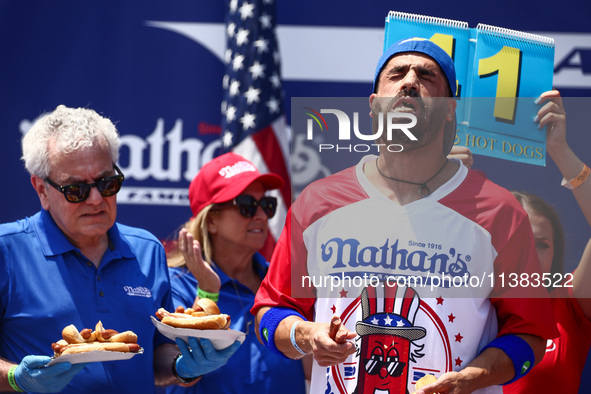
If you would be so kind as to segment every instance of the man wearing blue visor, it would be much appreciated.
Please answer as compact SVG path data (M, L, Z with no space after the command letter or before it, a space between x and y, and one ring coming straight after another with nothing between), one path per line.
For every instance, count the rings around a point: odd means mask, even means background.
M415 391L415 383L426 374L434 374L437 380L416 393L502 393L501 385L524 376L543 356L547 339L558 335L551 306L542 288L509 288L494 280L485 292L459 293L454 287L411 285L402 280L412 275L429 280L438 275L453 278L492 277L503 272L539 272L539 264L527 216L508 191L489 181L484 175L463 165L461 161L447 158L454 142L456 127L456 79L453 61L438 45L420 37L396 41L378 60L370 102L374 133L391 116L417 120L408 133L382 133L380 143L402 145L402 150L381 149L379 155L366 155L357 165L310 184L295 201L271 261L269 273L259 289L252 312L257 316L262 343L291 358L300 358L307 354L314 354L311 392L324 392L328 389L351 393L406 393ZM324 297L320 288L302 285L301 276L310 275L354 277L364 274L380 278L380 284L345 287Z

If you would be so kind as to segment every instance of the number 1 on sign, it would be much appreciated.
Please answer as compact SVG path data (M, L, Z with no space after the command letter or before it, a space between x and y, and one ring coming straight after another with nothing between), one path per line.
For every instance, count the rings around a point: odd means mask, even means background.
M493 56L479 60L478 70L478 74L481 78L485 78L497 75L497 86L495 102L494 115L497 120L507 122L514 123L515 117L520 76L521 68L521 58L522 54L519 49L507 46L503 46L503 48Z
M455 63L455 55L454 51L455 43L455 39L453 35L444 34L440 33L435 33L429 40L434 43L444 50L450 57ZM456 96L460 97L461 86L456 79Z

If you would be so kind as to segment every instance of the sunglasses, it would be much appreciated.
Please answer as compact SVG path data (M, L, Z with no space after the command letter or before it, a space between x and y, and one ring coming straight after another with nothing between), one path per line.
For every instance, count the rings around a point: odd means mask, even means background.
M364 359L364 364L366 372L370 375L375 375L379 373L382 368L386 368L388 374L393 377L397 377L401 375L407 363L395 361L383 361L372 358L370 359Z
M118 193L124 180L124 175L115 164L113 165L117 175L102 178L97 180L93 183L79 183L62 186L57 184L48 178L44 178L46 182L60 192L63 193L66 200L71 203L79 203L84 201L89 197L92 187L96 187L103 197L109 197Z
M215 205L216 210L234 206L238 207L240 213L243 217L250 218L254 217L259 205L268 218L271 218L275 215L277 207L277 198L266 196L257 201L256 198L250 195L239 195L232 200L227 202Z

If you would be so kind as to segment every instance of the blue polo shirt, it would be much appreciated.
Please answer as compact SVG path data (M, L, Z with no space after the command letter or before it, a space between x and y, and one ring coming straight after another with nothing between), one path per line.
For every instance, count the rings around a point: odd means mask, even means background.
M192 387L168 386L167 394L186 393L232 393L251 394L267 393L300 394L305 393L305 381L302 362L298 360L290 360L271 352L258 341L254 329L254 316L249 312L254 303L255 294L247 287L223 273L218 267L213 266L221 281L220 297L218 303L219 309L231 317L231 329L237 330L247 333L245 341L237 351L228 361L226 365L219 369L203 376L199 382ZM169 268L172 288L173 302L175 306L191 307L196 297L197 280L184 266L183 268ZM269 265L261 254L255 253L253 260L253 267L263 280Z
M97 269L61 232L47 211L43 210L34 216L0 226L0 357L18 363L26 355L54 355L50 345L61 338L62 328L73 323L78 329L91 328L100 320L105 328L120 331L133 330L138 336L138 342L145 352L128 360L91 363L75 376L63 393L154 393L153 352L155 347L168 340L157 332L149 317L159 308L172 309L169 277L164 249L159 241L147 231L122 225L116 223L108 232L110 244Z

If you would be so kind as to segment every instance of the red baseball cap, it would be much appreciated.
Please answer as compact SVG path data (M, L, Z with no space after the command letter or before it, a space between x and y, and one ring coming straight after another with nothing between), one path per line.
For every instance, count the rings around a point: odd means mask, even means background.
M230 152L217 157L205 164L199 171L190 184L189 189L189 198L191 210L194 216L195 216L205 207L213 203L220 203L229 201L241 194L249 185L255 181L259 181L263 183L265 190L277 189L283 186L284 182L282 178L273 173L261 174L255 166L249 161L240 155Z

